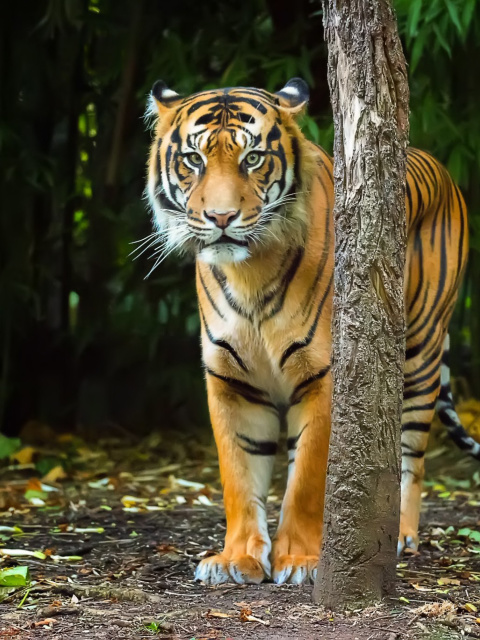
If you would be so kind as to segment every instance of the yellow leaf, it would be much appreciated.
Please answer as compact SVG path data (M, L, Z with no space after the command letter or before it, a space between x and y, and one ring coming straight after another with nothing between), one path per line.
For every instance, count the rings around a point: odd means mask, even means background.
M18 462L20 464L29 464L31 463L36 452L34 448L30 446L26 446L19 451L11 455L11 459Z
M465 609L470 612L474 613L478 611L477 607L471 603L466 603L464 606Z
M411 583L410 586L412 586L415 590L419 591L428 592L433 591L433 589L423 586L418 583Z
M65 471L61 465L57 465L50 470L42 479L42 483L55 483L59 480L63 479L67 477Z
M461 584L460 580L456 579L445 578L441 578L437 580L438 584L443 585L451 585L458 586Z
M129 508L148 503L150 499L146 498L141 498L127 495L127 496L122 496L121 501L124 507Z

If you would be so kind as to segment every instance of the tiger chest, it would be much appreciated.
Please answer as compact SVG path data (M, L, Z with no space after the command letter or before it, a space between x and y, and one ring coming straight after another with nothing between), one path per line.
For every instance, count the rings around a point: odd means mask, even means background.
M302 342L302 327L287 315L277 317L274 322L264 323L255 318L241 317L233 311L223 310L224 318L210 314L207 318L205 313L201 311L202 323L202 348L204 365L210 373L232 381L247 384L260 392L277 406L287 406L291 403L295 388L304 380L310 377L319 369L327 365L329 358L329 336L318 336L319 346L315 343L308 348L296 348Z

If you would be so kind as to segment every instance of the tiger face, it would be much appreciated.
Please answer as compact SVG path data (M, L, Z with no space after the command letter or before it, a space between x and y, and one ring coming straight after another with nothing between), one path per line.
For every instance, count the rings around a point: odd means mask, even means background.
M193 252L199 259L212 264L239 262L278 239L285 231L285 221L288 217L288 203L293 201L299 188L298 180L300 159L299 130L294 118L304 107L308 99L308 88L301 79L293 79L276 95L260 89L242 88L207 91L183 98L160 82L155 83L151 96L150 109L157 118L155 139L152 146L149 165L148 196L154 215L154 223L165 254L174 249Z

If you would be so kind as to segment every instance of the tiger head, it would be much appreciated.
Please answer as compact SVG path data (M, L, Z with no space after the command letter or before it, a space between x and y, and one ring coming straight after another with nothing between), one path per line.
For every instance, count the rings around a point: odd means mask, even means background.
M151 94L149 111L156 117L155 135L150 154L147 193L153 211L158 240L164 255L175 249L191 251L200 259L212 264L240 262L291 232L292 208L302 190L301 170L303 137L295 120L308 101L308 87L302 79L293 79L277 94L254 88L239 88L205 91L185 98L170 89L161 81L155 83Z

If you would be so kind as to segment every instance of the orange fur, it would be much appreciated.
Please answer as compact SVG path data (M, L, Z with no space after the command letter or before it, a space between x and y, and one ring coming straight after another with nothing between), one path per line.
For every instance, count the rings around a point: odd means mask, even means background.
M259 582L267 576L279 582L300 582L314 578L320 545L330 423L331 376L329 371L334 257L332 160L323 150L305 139L294 120L302 105L302 85L294 82L277 95L254 89L235 89L206 92L184 99L157 97L160 116L149 162L149 192L159 232L164 235L166 244L193 251L197 256L196 271L198 300L202 324L202 344L210 414L219 455L227 524L224 552L201 562L196 577L212 584L224 581ZM463 199L443 167L426 153L410 150L408 160L407 194L408 242L405 297L408 323L407 345L405 410L403 421L404 469L402 496L401 546L416 545L424 452L435 401L439 393L442 347L466 258L468 240ZM281 422L287 426L292 461L278 529L272 550L264 510ZM255 160L254 149L263 154L261 164L251 169L245 162ZM219 231L213 218L233 222ZM278 207L269 207L276 196Z

